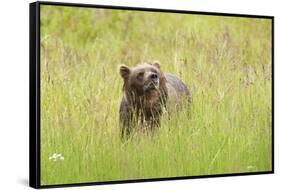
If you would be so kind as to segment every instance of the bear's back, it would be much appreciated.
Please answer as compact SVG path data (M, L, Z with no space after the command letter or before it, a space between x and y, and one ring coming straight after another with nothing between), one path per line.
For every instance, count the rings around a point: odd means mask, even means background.
M168 109L171 109L171 107L177 108L180 105L185 102L187 103L191 101L191 97L190 92L188 88L181 79L174 75L167 73L165 73L165 77L167 81L166 84L168 92Z

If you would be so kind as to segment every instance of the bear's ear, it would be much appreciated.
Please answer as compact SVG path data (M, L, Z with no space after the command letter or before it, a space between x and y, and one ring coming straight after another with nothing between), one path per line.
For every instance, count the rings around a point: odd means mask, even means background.
M119 66L119 70L120 74L121 75L123 79L128 79L130 72L130 68L123 64Z
M156 61L153 61L152 65L158 68L159 70L160 68L160 63L157 59Z

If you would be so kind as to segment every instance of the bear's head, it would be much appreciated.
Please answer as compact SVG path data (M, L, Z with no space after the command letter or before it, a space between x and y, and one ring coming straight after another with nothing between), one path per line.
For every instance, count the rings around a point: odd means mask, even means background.
M129 68L129 67L125 65L121 65L119 69L120 69L120 74L124 81L124 86L123 88L126 93L126 94L130 93L137 97L142 96L149 94L158 92L162 93L160 92L166 89L166 80L163 73L160 68L160 64L157 60L152 63L145 63L132 68Z

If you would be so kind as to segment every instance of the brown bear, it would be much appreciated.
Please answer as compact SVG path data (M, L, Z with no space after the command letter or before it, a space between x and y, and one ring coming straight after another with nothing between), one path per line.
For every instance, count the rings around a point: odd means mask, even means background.
M164 74L161 70L159 61L155 61L152 63L145 63L132 68L130 68L125 65L120 65L120 74L124 80L123 91L124 92L120 106L120 114L121 134L122 138L128 138L132 131L136 126L140 126L142 128L148 128L153 129L160 126L160 119L164 109L172 110L182 104L183 99L188 104L191 100L190 92L185 84L177 77L171 74Z

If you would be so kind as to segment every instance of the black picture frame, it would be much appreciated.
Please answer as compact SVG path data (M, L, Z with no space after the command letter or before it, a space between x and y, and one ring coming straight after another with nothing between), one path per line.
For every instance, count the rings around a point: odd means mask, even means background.
M71 3L37 1L29 4L29 39L30 51L29 80L29 156L29 183L30 187L37 188L69 187L76 186L82 186L106 184L112 184L129 183L142 182L185 179L204 178L217 177L238 176L247 175L270 174L274 174L274 16L239 14L225 13L192 11L182 10L171 10L151 8L131 7L118 6L100 5L89 4ZM272 170L270 171L225 174L209 175L195 176L186 176L166 178L140 179L132 180L110 181L86 183L78 183L54 185L41 185L40 182L40 5L67 6L74 7L97 8L106 9L129 10L137 11L160 12L205 15L211 15L235 17L256 18L268 19L271 20L272 32L272 98Z

